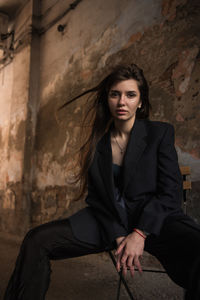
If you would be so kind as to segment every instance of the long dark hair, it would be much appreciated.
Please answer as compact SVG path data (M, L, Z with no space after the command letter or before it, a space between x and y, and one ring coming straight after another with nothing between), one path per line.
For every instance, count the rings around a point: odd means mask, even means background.
M149 100L149 90L147 82L143 74L143 71L135 64L128 65L120 65L114 68L112 72L107 76L95 87L86 91L67 102L62 105L59 110L63 108L71 103L77 99L89 93L93 93L93 103L91 108L90 106L90 112L93 111L93 119L91 122L91 130L87 139L85 143L81 146L80 151L79 163L80 165L80 170L76 177L76 182L80 181L80 191L78 199L83 195L86 189L87 185L87 177L88 171L93 159L97 144L102 137L106 132L111 124L112 118L108 105L108 94L112 86L124 80L133 79L137 81L140 93L141 107L137 109L136 114L136 119L147 119L149 116L150 105Z

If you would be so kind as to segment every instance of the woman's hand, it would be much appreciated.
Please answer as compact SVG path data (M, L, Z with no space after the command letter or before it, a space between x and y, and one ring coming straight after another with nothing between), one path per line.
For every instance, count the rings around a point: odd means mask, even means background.
M125 237L118 237L116 240L118 246L115 254L117 258L117 263L116 267L118 272L119 272L122 266L124 277L127 273L127 268L129 268L131 273L132 278L134 275L134 266L138 268L139 272L143 272L142 271L141 265L139 259L142 255L144 250L144 247L145 239L136 232L134 232Z

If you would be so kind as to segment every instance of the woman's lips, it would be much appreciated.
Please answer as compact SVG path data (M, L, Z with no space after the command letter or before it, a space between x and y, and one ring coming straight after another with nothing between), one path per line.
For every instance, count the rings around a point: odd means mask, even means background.
M116 110L117 114L118 114L122 115L127 113L127 111L125 110Z

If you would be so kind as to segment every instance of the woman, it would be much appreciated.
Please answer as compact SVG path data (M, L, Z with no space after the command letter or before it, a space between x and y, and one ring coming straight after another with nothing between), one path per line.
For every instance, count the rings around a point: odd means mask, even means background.
M4 300L36 300L44 299L49 284L50 272L50 264L49 260L73 257L94 253L116 248L117 269L122 268L125 276L128 267L133 277L135 267L142 271L140 260L144 249L157 257L163 265L171 278L178 284L186 289L186 299L200 299L200 234L199 227L188 217L184 215L181 209L182 189L182 181L178 165L176 152L174 146L174 131L171 124L148 121L149 109L148 86L142 71L136 65L132 64L127 66L119 66L96 87L73 99L73 101L84 94L95 91L95 116L90 137L81 150L81 161L80 179L83 193L87 184L88 192L86 199L88 206L68 219L54 221L32 229L26 236L21 247L14 271L5 294Z

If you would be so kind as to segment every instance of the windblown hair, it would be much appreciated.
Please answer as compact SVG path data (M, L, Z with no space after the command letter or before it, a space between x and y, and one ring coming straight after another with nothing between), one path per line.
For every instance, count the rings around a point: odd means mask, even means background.
M137 108L136 114L136 118L141 119L147 119L149 116L150 105L149 100L149 90L147 82L143 74L143 72L138 66L134 64L128 65L120 65L114 68L112 72L107 76L95 87L86 91L67 102L62 105L59 110L63 108L71 103L77 99L85 95L90 93L94 93L92 109L94 113L94 117L92 121L90 134L86 142L81 146L80 151L79 163L80 165L80 170L76 178L76 182L80 182L80 191L78 199L82 197L87 187L87 179L88 171L93 159L97 144L102 137L107 131L112 121L112 117L109 109L108 102L108 95L110 90L112 86L122 81L132 79L136 80L138 84L139 92L140 90L141 108Z

